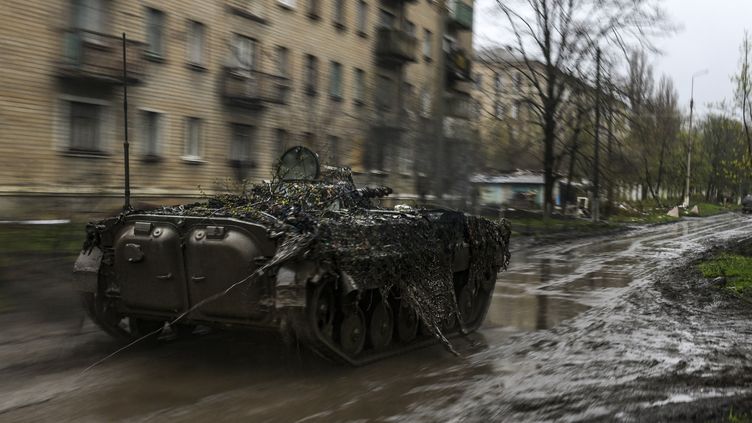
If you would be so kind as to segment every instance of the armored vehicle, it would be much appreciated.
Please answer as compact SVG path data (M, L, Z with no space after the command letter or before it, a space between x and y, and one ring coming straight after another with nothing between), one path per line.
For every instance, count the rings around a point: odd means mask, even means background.
M509 263L509 226L505 221L495 222L450 210L417 208L404 205L388 208L378 205L392 191L384 187L356 188L349 169L320 166L315 152L296 146L282 155L273 180L258 184L238 194L221 194L199 203L148 210L126 210L118 216L87 225L87 238L74 268L76 285L87 313L105 332L125 341L159 336L166 329L178 334L191 332L196 325L220 328L272 329L292 337L328 359L358 365L440 340L451 348L448 338L476 330L483 321L493 294L497 273Z

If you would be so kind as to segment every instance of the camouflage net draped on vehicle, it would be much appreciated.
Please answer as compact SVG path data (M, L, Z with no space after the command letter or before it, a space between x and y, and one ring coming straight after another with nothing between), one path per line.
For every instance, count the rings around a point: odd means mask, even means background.
M205 202L147 211L148 214L177 215L204 217L229 217L265 224L269 229L269 236L276 239L288 260L297 258L316 261L323 267L348 274L359 291L378 287L384 294L393 287L398 288L402 299L413 309L429 331L452 349L440 328L449 318L460 317L453 279L451 242L464 237L468 242L472 259L468 273L469 282L480 284L489 278L489 273L506 268L509 260L509 225L505 220L499 225L484 219L454 213L408 208L396 211L372 207L370 198L386 196L392 191L383 187L357 189L350 179L331 182L294 182L257 184L241 195L223 194L211 197ZM278 265L284 264L275 256L271 261Z

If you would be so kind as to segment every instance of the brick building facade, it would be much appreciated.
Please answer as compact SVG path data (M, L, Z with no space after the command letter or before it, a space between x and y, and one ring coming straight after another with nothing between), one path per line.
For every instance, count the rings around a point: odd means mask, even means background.
M131 0L8 0L0 11L0 55L3 59L0 82L0 218L23 216L39 217L107 212L117 207L122 189L123 115L121 73L122 50L120 34L127 33L132 191L137 203L157 204L180 201L223 190L243 179L255 181L269 178L277 156L288 147L301 144L315 148L324 163L351 166L360 182L393 185L398 196L409 198L418 194L420 176L435 171L425 153L434 149L430 144L437 99L446 102L441 109L450 140L460 138L466 133L452 128L475 125L462 102L470 103L471 84L469 54L472 50L472 1L450 0L445 9L432 0Z

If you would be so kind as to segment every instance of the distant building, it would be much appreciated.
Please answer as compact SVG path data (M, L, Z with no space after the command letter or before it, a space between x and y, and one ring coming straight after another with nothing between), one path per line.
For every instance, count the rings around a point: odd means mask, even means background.
M326 163L351 166L359 181L394 186L398 197L416 196L421 176L432 168L431 130L437 101L443 102L449 148L461 149L474 126L471 104L472 0L451 0L443 13L435 0L140 0L7 0L0 11L0 52L3 61L0 88L0 216L99 212L117 207L122 189L122 137L121 33L127 33L132 188L135 199L142 203L179 202L224 189L245 178L256 181L269 178L276 159L287 147L302 144L314 148ZM446 75L446 84L438 84L440 75Z
M500 208L535 209L542 208L544 200L544 176L541 172L517 171L513 173L500 175L473 175L471 181L478 193L478 204L483 207ZM554 191L554 197L557 203L559 198L559 184L555 184Z
M544 145L543 141L541 100L536 84L546 91L545 64L534 60L526 61L501 48L484 50L476 52L474 72L474 94L479 112L479 132L486 159L486 167L489 172L507 172L511 169L539 169L543 167ZM579 163L577 155L587 154L592 158L596 91L591 80L582 79L568 73L561 72L559 80L564 88L557 116L556 143L557 170L565 178L570 177L574 180L592 177L591 163L584 169L579 166L568 167L570 162ZM625 138L628 128L628 120L624 112L628 107L618 94L608 93L601 91L602 108L600 140L601 163L607 163L609 142L613 153L618 152L617 141ZM609 178L605 174L623 163L614 158L615 164L602 167L601 189ZM560 187L556 186L555 203L563 203L558 193ZM621 174L628 173L621 169Z

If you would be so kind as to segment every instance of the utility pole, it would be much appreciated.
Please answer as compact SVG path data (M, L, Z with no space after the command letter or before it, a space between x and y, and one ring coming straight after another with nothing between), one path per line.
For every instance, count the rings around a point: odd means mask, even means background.
M127 42L126 33L122 32L122 72L123 94L124 133L123 151L124 155L124 202L123 211L129 211L131 208L130 199L131 195L130 186L129 148L128 129L128 101L127 88L128 84L127 63L126 50Z
M447 29L448 13L447 0L442 0L438 2L437 43L439 48L439 53L436 59L436 73L434 90L433 113L433 130L434 140L437 150L437 156L433 166L433 179L434 193L440 201L446 190L446 140L444 136L445 95L444 95L446 83L446 53L444 50L444 40Z
M684 200L683 205L684 208L688 208L690 204L690 191L691 169L692 138L693 126L693 118L694 100L693 96L694 90L694 82L695 78L707 74L709 70L705 69L692 75L690 106L689 128L688 141L688 151L687 166L686 183Z
M594 157L593 180L593 198L591 206L591 212L592 220L595 222L599 221L600 200L599 195L599 186L600 172L599 168L600 132L601 108L601 50L599 46L596 51L596 88L595 113L595 142Z

